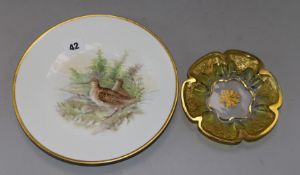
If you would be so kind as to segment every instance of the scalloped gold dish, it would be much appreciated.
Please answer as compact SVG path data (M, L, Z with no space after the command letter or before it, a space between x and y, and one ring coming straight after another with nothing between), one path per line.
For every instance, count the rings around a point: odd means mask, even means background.
M188 79L183 83L181 93L182 105L186 114L191 121L197 123L198 127L203 134L215 141L227 144L239 144L242 140L249 141L253 141L258 139L270 132L277 122L279 113L278 110L282 103L282 92L275 78L264 66L261 60L255 56L249 53L237 50L228 50L223 53L219 52L212 52L205 55L192 64L188 71Z

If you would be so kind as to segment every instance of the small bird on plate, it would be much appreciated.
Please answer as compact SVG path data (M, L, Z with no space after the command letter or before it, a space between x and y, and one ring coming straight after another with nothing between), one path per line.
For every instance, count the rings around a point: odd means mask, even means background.
M102 87L99 82L100 81L96 78L92 78L90 82L89 83L90 85L89 98L95 103L99 106L103 106L111 108L113 108L116 110L109 116L111 116L122 109L136 101L136 97L132 96L130 96L128 92L123 88L123 80L119 79L115 82L115 84L112 89Z

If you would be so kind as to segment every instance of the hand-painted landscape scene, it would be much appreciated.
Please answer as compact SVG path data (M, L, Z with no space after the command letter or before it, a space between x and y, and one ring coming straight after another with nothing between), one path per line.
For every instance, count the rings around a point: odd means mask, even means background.
M57 103L57 111L64 119L71 122L80 127L91 129L93 134L106 130L117 130L121 124L128 123L138 114L142 113L139 107L139 104L143 99L145 93L145 89L142 76L140 75L140 71L143 65L137 64L126 66L125 65L128 55L126 51L122 57L113 60L105 58L101 50L98 51L91 61L90 65L86 67L86 70L77 70L74 68L70 68L69 73L69 82L67 86L61 89L65 93L72 94L66 99Z

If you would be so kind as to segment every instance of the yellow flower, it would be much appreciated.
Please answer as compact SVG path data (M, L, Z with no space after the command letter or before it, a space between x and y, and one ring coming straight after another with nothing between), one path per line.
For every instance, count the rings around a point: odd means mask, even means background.
M222 90L219 98L219 101L224 104L226 108L230 108L235 107L239 102L240 104L240 94L237 92L231 89L224 89L226 90Z
M278 109L282 103L282 92L276 80L272 74L264 68L263 63L255 56L246 52L235 50L229 50L223 53L217 52L209 53L198 60L188 69L188 79L183 83L181 95L183 108L185 112L190 120L197 123L200 131L210 138L223 143L232 144L237 144L243 140L250 141L260 138L268 133L275 125L278 119ZM228 81L234 79L242 83L253 97L248 109L248 113L247 117L242 116L232 117L227 121L222 120L216 110L208 104L207 99L211 96L213 87L218 81L223 80ZM226 89L220 92L219 100L224 106L230 110L236 108L238 104L244 102L239 93L231 89Z

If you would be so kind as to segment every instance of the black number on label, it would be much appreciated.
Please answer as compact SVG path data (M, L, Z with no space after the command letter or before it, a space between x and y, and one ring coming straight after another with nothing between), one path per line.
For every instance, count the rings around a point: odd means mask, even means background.
M70 44L70 50L75 50L79 49L79 44L76 42L72 44Z

